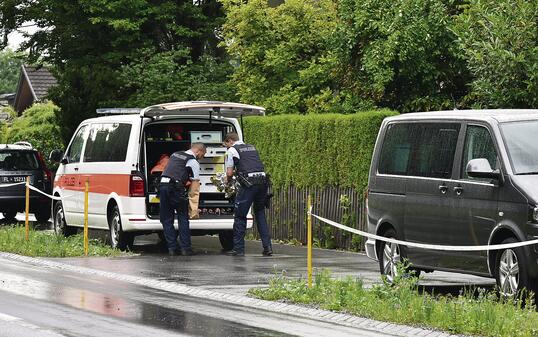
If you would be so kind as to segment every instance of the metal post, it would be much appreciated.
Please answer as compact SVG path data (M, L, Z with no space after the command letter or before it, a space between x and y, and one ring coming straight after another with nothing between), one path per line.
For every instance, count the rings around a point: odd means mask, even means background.
M85 183L85 189L84 210L84 255L87 256L88 254L88 225L88 209L89 189L89 183L88 178Z
M311 196L312 195L308 194L307 207L307 259L308 281L308 288L312 288L312 218L311 214L312 208Z
M26 185L25 204L25 238L27 242L29 239L29 214L30 190L29 186L30 184L30 176L27 176L26 181Z

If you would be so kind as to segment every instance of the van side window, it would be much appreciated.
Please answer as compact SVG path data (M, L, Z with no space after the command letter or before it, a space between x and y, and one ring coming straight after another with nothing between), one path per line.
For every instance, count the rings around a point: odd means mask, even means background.
M128 144L131 131L131 125L124 123L103 123L101 124L93 124L90 129L84 155L84 162L123 162L126 158Z
M378 169L379 173L426 177L443 178L450 178L452 174L453 161L460 129L460 124L452 123L399 123L390 126L386 133L385 140L382 150L380 164Z
M412 146L411 139L411 130L412 124L402 124L390 124L387 129L382 147L378 169L379 174L407 175L409 159Z
M488 160L492 169L499 169L499 162L495 146L492 138L487 128L481 126L469 125L467 128L461 171L461 175L463 179L483 180L488 181L491 179L473 178L468 176L466 170L467 165L470 160L480 158L484 158Z
M66 156L68 160L68 163L76 163L80 161L83 146L84 142L84 137L87 126L82 126L78 131L74 137L71 143L71 145L67 152Z

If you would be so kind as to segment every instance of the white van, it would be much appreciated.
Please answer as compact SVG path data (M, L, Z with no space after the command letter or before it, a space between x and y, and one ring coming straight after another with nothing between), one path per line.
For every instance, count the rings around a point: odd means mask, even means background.
M89 181L89 193L88 222L89 228L109 230L109 244L114 248L125 249L131 246L135 236L155 232L162 234L162 226L159 220L159 203L156 184L161 172L150 172L163 155L170 155L176 151L189 149L192 142L205 142L208 151L201 163L200 219L189 221L192 235L218 234L224 249L231 249L233 244L232 236L234 203L217 190L210 180L213 175L224 171L224 157L226 150L222 143L225 133L236 132L242 138L242 116L264 116L265 108L245 104L203 101L199 102L180 102L161 104L141 109L99 109L98 113L108 115L83 121L75 132L65 153L56 150L51 153L51 159L60 162L54 181L53 194L61 199L52 203L54 230L68 236L84 225L84 198L85 182ZM252 228L252 217L249 213L247 227Z

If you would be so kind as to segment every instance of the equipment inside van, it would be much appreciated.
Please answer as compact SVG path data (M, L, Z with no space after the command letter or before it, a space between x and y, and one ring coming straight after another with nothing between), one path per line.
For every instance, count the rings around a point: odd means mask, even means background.
M218 233L223 248L229 250L233 244L233 200L229 199L212 184L211 177L224 171L224 157L227 151L221 142L227 132L237 132L242 138L242 117L247 116L264 116L265 109L255 106L236 103L202 101L198 102L179 102L162 104L140 109L98 109L97 113L104 116L83 121L75 133L65 153L58 151L51 152L51 158L60 162L55 181L54 194L62 199L53 203L53 217L55 230L66 235L72 234L83 225L84 182L89 181L89 228L110 229L109 242L113 247L125 249L131 246L136 235L163 231L159 219L159 200L157 194L157 183L166 163L166 157L177 151L186 151L195 142L203 142L207 148L206 156L200 161L201 171L200 177L199 218L190 222L191 234L198 235ZM249 214L248 228L252 227L252 218Z

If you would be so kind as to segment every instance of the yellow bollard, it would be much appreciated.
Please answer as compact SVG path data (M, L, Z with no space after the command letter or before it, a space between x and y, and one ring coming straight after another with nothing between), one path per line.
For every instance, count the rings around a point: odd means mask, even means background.
M311 196L309 193L307 203L307 259L308 281L308 287L311 288L312 286L312 215L311 217L312 205Z
M27 176L26 181L26 186L25 205L25 238L27 242L29 239L29 212L30 190L29 186L30 182L30 176Z
M87 256L88 254L89 245L88 238L88 218L89 188L89 180L87 179L85 183L85 189L84 210L84 255Z

